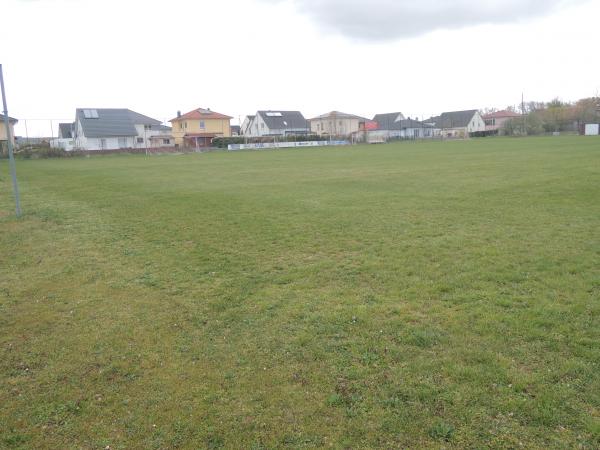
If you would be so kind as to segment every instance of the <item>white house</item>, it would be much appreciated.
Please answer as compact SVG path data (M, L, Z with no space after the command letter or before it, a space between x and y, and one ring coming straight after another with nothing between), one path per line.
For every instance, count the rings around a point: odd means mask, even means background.
M440 130L443 137L466 138L472 133L481 132L486 132L486 124L481 114L476 110L468 110L466 111L444 112L441 116L433 117L425 122Z
M55 148L61 148L67 151L71 151L75 148L74 133L74 129L75 123L59 123L59 131L58 138L54 138L50 140L50 145Z
M274 136L303 135L309 134L309 124L300 111L259 111L253 116L247 116L241 127L243 136L253 137Z
M74 148L80 150L102 150L148 148L153 148L158 141L163 146L172 146L171 128L163 125L159 121L127 109L76 109L76 120L73 127Z
M392 139L415 139L432 138L436 134L434 126L419 121L404 117L403 113L395 112L397 113L377 114L372 121L377 123L377 130L369 132L369 134L385 140Z
M240 134L243 136L250 136L251 130L255 116L256 115L249 115L247 116L246 116L240 128Z

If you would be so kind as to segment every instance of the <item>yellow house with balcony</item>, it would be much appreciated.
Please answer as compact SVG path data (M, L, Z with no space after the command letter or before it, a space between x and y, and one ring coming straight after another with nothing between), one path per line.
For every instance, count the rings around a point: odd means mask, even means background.
M174 138L176 146L191 148L203 148L210 147L214 138L231 136L231 129L230 122L232 117L206 109L199 108L188 113L182 115L178 112L178 116L170 121L172 125L172 134Z

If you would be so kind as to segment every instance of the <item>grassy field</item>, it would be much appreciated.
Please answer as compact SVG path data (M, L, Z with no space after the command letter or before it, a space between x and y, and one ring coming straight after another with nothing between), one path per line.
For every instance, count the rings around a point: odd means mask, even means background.
M96 449L243 448L600 448L600 139L564 137L391 144L383 146L161 156L118 156L18 162L25 216L15 221L7 162L0 161L0 448Z

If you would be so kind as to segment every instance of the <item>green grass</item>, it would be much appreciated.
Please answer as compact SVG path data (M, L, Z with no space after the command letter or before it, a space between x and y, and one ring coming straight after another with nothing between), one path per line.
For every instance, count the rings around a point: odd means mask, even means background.
M15 221L6 160L0 166L0 448L87 448L91 449L240 448L600 448L600 139L566 137L397 144L381 146L147 157L123 156L18 162L25 216Z

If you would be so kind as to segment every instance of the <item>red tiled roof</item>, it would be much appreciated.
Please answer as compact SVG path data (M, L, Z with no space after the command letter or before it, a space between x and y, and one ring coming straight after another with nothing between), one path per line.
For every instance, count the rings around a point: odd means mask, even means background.
M175 118L169 121L172 122L189 119L192 120L204 120L215 119L228 120L232 119L232 117L222 114L206 109L199 108Z
M484 120L487 119L500 118L504 118L521 117L521 114L512 111L504 110L502 111L498 111L493 113L487 114L483 116Z

